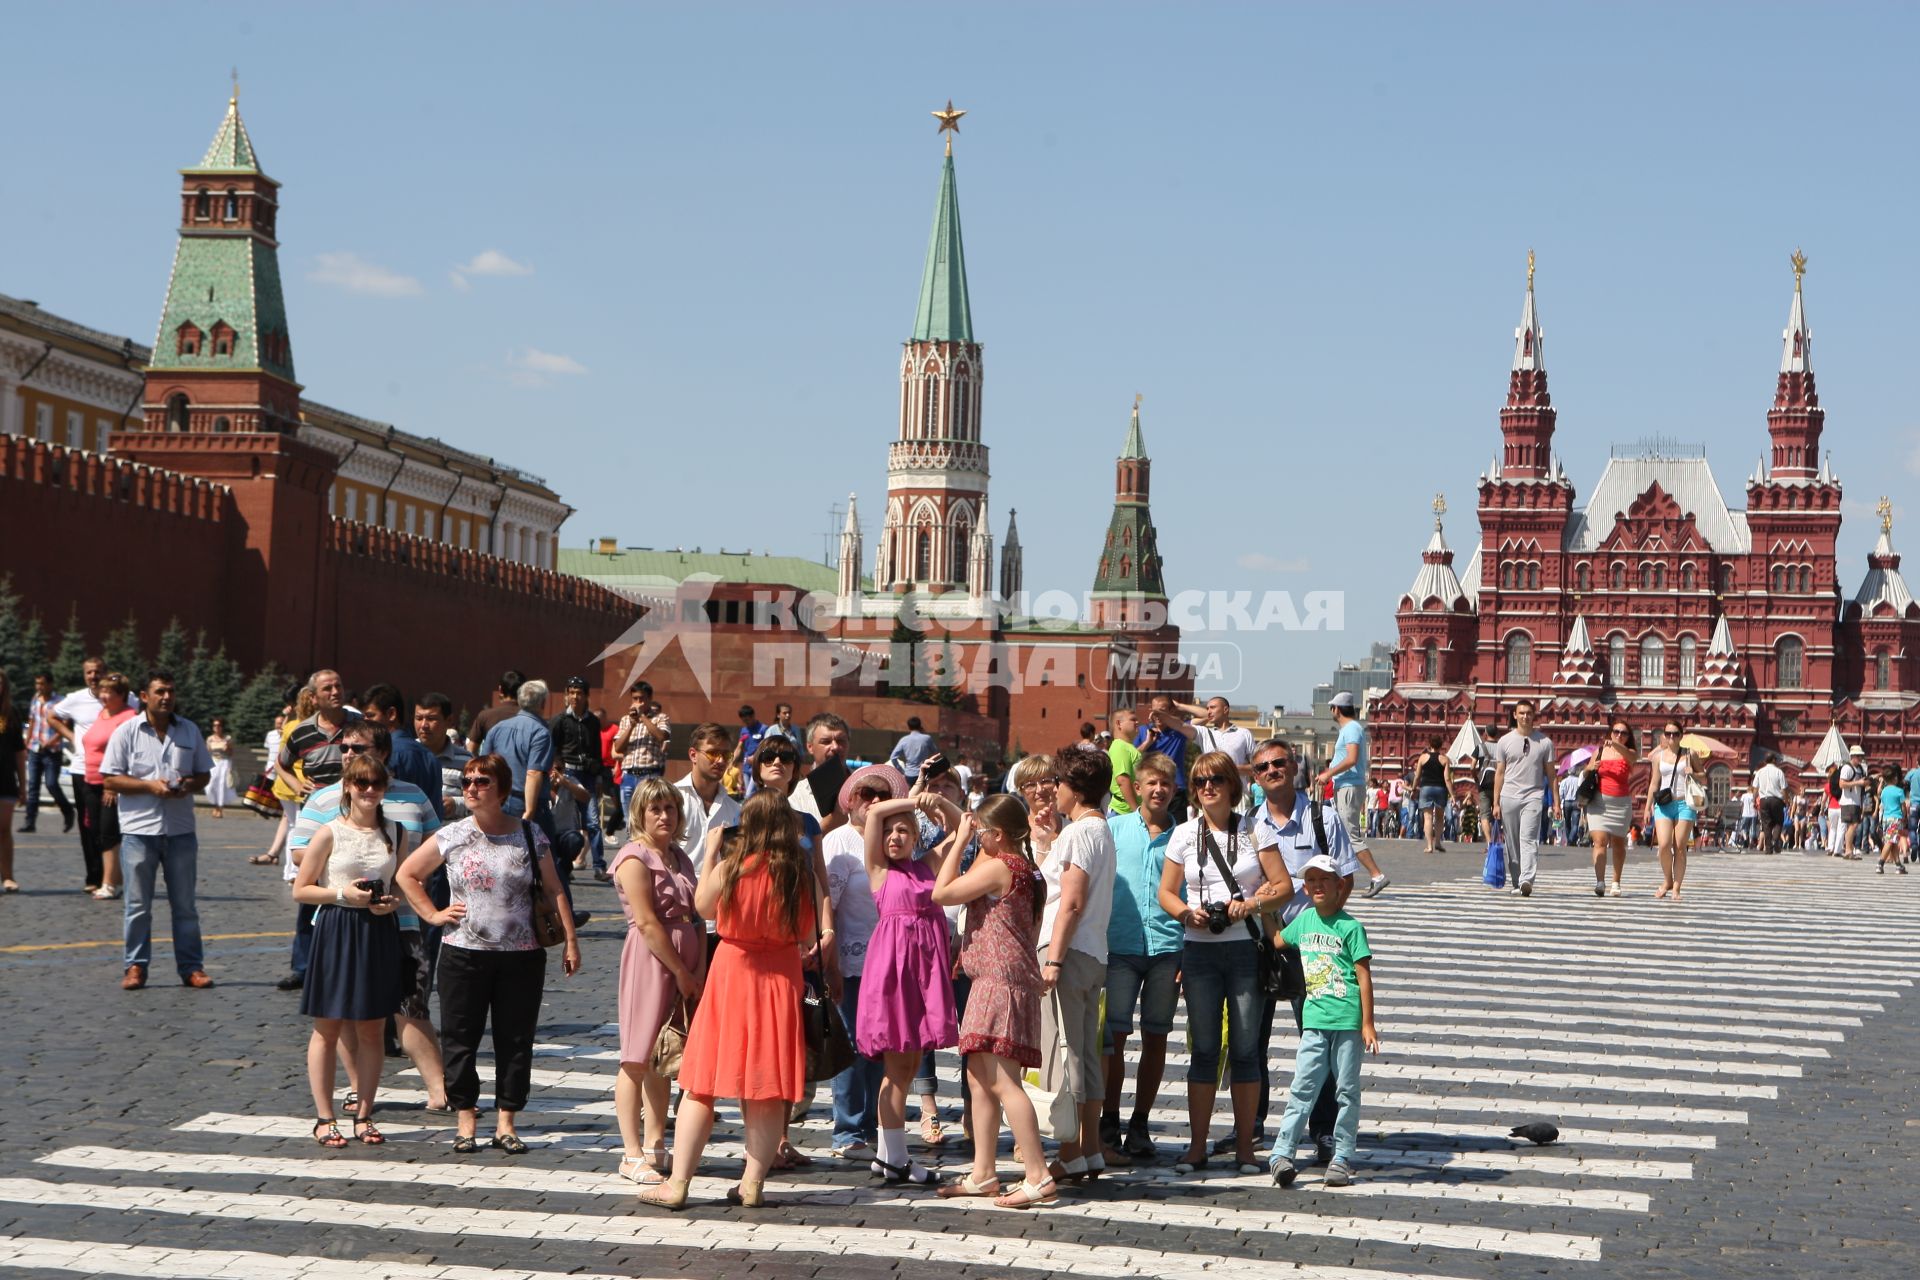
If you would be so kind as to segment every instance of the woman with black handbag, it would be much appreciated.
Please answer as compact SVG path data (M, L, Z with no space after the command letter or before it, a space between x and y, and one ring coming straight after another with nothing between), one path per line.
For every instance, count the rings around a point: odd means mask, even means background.
M608 867L628 925L619 971L620 1073L616 1080L615 1105L624 1148L619 1175L646 1186L663 1181L669 1168L665 1142L671 1081L653 1065L663 1030L672 1026L683 1036L704 984L706 956L704 928L694 908L697 873L689 856L674 842L685 821L681 790L656 777L643 779L633 791L627 825L635 838L618 851Z
M1235 813L1243 786L1233 758L1218 752L1200 755L1189 776L1199 812L1175 830L1168 847L1159 892L1161 908L1187 926L1182 975L1192 1045L1187 1078L1191 1141L1175 1171L1185 1175L1208 1165L1210 1128L1222 1055L1221 1006L1226 1005L1228 1080L1234 1115L1235 1160L1242 1174L1260 1173L1253 1144L1265 1046L1259 1035L1267 985L1279 981L1258 917L1291 897L1292 883L1278 847L1258 850L1248 822Z
M750 1208L763 1205L763 1181L776 1156L790 1105L806 1094L806 1040L802 1017L802 950L815 944L815 884L810 858L801 845L799 817L780 794L767 790L750 798L742 808L741 823L704 862L695 893L695 909L717 922L720 940L690 1029L678 1079L685 1095L676 1120L672 1177L640 1195L640 1203L676 1210L686 1206L690 1183L711 1134L717 1097L739 1098L745 1122L746 1167L739 1185L727 1199Z
M546 971L545 946L564 944L562 972L570 977L580 969L581 953L568 901L555 868L547 838L535 826L503 810L511 789L511 773L504 757L491 753L471 758L463 767L462 791L470 816L441 828L400 866L395 879L424 925L444 929L437 978L440 995L440 1030L449 1105L457 1112L456 1154L477 1151L478 1047L491 1020L495 1065L495 1135L489 1144L514 1156L528 1149L516 1131L516 1114L525 1108L530 1087L534 1042ZM451 892L449 907L437 910L425 889L425 880L444 864Z

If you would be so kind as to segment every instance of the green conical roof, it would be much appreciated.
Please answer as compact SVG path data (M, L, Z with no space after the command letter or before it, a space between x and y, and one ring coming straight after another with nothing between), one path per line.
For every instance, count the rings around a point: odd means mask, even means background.
M953 160L950 153L945 159L939 195L924 270L913 336L913 340L974 342L972 328Z
M1140 410L1137 402L1133 409L1131 421L1122 453L1118 456L1122 459L1138 459L1146 457L1140 419Z
M237 98L230 100L229 108L213 141L202 161L188 172L261 172L251 141L237 108Z

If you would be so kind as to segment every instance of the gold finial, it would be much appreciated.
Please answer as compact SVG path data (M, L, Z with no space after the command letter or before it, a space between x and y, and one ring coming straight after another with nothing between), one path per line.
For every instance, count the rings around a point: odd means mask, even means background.
M944 110L936 110L931 113L940 121L938 132L944 136L959 131L959 121L967 112L963 110L955 110L950 98ZM950 157L952 153L952 136L946 136L945 154Z
M231 69L232 90L230 100L230 107L237 108L237 104L239 92L239 83L237 67Z
M1134 410L1136 417L1138 413L1143 399L1142 393L1136 393L1134 404Z
M1892 505L1890 499L1883 495L1875 507L1880 519L1880 524L1883 533L1890 533L1892 522Z
M1806 270L1808 259L1800 249L1796 248L1795 252L1791 255L1790 260L1794 272L1796 292L1800 292L1802 279Z
M1527 287L1529 292L1533 292L1535 271L1535 254L1533 249L1529 248L1527 259Z
M1443 493L1436 493L1432 503L1432 508L1435 518L1436 529L1441 528L1441 521L1447 509L1447 504Z

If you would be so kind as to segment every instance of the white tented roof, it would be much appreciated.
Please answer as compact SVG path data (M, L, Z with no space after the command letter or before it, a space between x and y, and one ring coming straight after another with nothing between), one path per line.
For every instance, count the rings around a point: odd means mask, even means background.
M1890 533L1883 530L1870 559L1870 568L1854 599L1866 613L1871 614L1882 605L1891 605L1896 615L1903 616L1916 602L1898 568L1893 566L1896 558L1890 540Z
M1744 512L1728 509L1705 458L1612 458L1583 510L1570 516L1563 546L1571 553L1595 551L1614 528L1616 515L1627 511L1635 500L1657 482L1682 510L1692 514L1699 530L1712 549L1723 554L1747 554L1751 549L1751 537Z
M1414 610L1423 610L1428 600L1437 600L1440 611L1450 611L1465 594L1453 569L1443 558L1450 555L1441 530L1436 527L1424 551L1422 566L1407 595Z

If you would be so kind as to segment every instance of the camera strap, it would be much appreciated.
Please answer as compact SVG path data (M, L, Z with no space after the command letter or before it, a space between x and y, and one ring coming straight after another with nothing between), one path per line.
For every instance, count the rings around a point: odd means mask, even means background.
M1198 819L1203 850L1218 869L1230 891L1233 899L1237 901L1246 901L1227 861L1222 854L1203 813ZM1266 934L1256 922L1258 912L1250 914L1242 920L1248 934L1258 947L1266 944ZM1229 848L1234 850L1237 839L1237 832L1229 832Z

